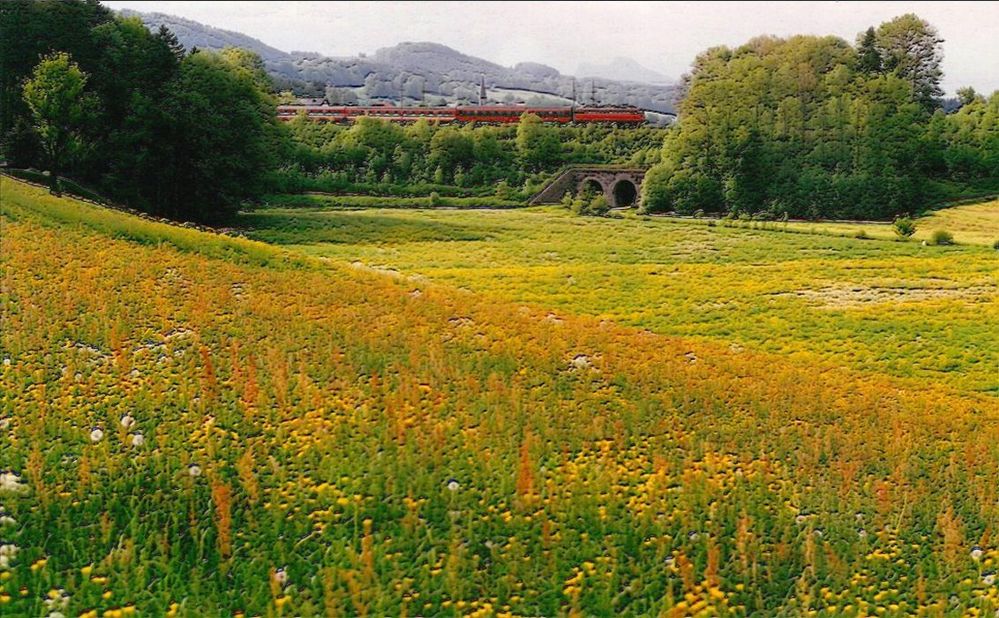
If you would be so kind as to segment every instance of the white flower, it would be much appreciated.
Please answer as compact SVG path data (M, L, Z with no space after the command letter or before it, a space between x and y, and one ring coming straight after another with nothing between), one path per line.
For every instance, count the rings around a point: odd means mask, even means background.
M866 539L867 535L867 534L866 530L861 529L858 533L859 538L864 539Z
M8 569L11 563L17 555L19 549L16 545L10 544L0 544L0 568L4 569Z
M17 524L16 520L12 517L8 515L0 515L0 527L6 526L8 525L13 526Z
M133 426L136 420L129 414L125 414L120 418L120 423L123 428L127 429Z
M197 477L201 475L202 471L200 467L196 464L190 464L188 471L191 477Z
M63 588L55 591L49 591L49 598L45 599L45 605L52 613L49 614L50 617L56 614L62 616L61 612L55 611L57 608L64 609L69 605L70 597Z
M144 443L144 437L142 433L134 433L131 438L131 442L132 446L137 447L141 447Z
M275 582L279 585L283 586L287 582L288 578L285 568L281 568L276 570L273 577Z
M460 487L459 483L454 479L450 479L446 486L449 491L453 492L457 491Z
M14 493L22 491L26 489L26 487L22 482L18 474L7 471L0 473L0 492L7 492Z
M11 359L5 357L3 360L3 366L8 367L11 365Z
M7 429L9 426L11 422L11 418L7 417L5 418L0 419L0 429Z
M92 442L96 443L102 440L104 434L103 430L99 427L95 427L90 433L90 438Z
M994 585L996 581L996 577L995 573L990 572L990 573L983 574L982 579L983 583L989 586Z
M983 551L979 546L974 546L971 551L971 558L977 561L981 559L983 555Z
M806 522L808 517L808 516L804 514L800 514L796 516L795 520L797 524L802 524Z

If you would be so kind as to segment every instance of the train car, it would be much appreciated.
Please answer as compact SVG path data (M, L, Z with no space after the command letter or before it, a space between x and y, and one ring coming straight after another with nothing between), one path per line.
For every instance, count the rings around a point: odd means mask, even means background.
M523 114L536 114L544 123L567 124L572 122L572 107L534 107L511 105L484 105L482 106L461 106L457 108L456 120L460 122L469 123L473 122L483 124L509 124L518 123Z
M291 121L303 112L310 121L345 123L354 121L359 117L373 117L395 122L415 122L421 119L442 122L453 122L456 118L456 108L440 107L405 107L383 106L327 106L283 105L277 107L277 116L280 121Z
M626 126L636 126L646 123L645 113L638 108L627 106L555 106L543 107L516 105L469 105L453 107L398 107L390 105L355 106L307 105L283 105L277 107L277 118L282 121L289 121L304 113L308 119L319 122L349 123L360 117L373 117L392 122L411 123L423 119L443 123L516 124L524 114L536 114L544 123L564 125L572 123Z
M640 109L629 106L582 106L574 109L574 122L581 123L613 124L623 126L636 126L646 123L645 113Z

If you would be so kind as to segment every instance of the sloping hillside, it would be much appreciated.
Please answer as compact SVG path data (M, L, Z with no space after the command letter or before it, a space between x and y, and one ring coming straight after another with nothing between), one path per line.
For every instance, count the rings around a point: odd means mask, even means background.
M257 265L208 256L173 240L179 228L151 223L161 242L144 244L108 237L96 229L129 229L131 217L79 203L3 178L0 202L3 230L0 352L0 481L4 534L0 608L8 615L289 615L342 614L398 615L721 614L795 615L823 609L828 614L997 610L996 589L987 576L996 563L998 425L992 398L961 395L932 383L915 391L888 379L654 335L590 319L562 316L400 276L319 261ZM224 245L228 239L203 234L207 246Z

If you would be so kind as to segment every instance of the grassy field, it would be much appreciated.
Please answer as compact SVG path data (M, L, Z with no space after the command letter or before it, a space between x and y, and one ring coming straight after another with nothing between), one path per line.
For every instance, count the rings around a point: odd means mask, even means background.
M916 220L917 228L914 239L920 241L930 241L934 232L940 230L950 232L957 243L990 246L999 241L999 199L979 203L936 210ZM854 236L861 232L872 238L893 240L897 237L890 223L864 223L860 224L837 222L808 223L804 222L791 222L786 225L791 230L839 235Z
M0 335L0 614L18 616L444 615L987 616L999 609L997 528L999 524L999 413L984 370L969 362L934 379L898 379L886 374L902 360L889 345L886 360L796 343L804 356L767 353L767 344L732 346L755 321L777 328L799 306L819 337L818 311L829 311L832 339L860 342L849 326L865 322L826 296L796 300L779 294L821 281L885 287L890 277L948 290L992 287L992 254L974 247L945 248L637 221L585 221L554 213L309 213L308 225L276 212L255 214L259 237L291 244L294 229L308 229L307 255L203 233L204 249L184 230L46 195L44 191L2 178L0 205L3 328ZM883 329L903 328L916 312L932 326L947 315L956 338L931 350L966 345L961 323L981 340L969 352L988 363L991 302L964 292L862 308L869 321L887 311ZM670 295L691 295L684 317L711 310L732 331L677 338L620 324L686 307ZM650 302L604 320L615 299L664 289ZM707 304L725 285L738 285L719 302L745 302L743 322ZM769 290L778 309L752 309ZM391 265L409 274L378 272Z
M996 281L998 254L990 248L977 246L925 247L918 242L892 242L726 227L657 218L596 219L575 217L558 208L507 211L339 211L273 209L247 214L241 222L253 237L309 255L435 281L510 301L563 312L587 315L664 334L714 341L778 353L799 362L823 361L914 380L918 383L941 382L967 390L996 392L999 386L999 332L986 326L999 322Z

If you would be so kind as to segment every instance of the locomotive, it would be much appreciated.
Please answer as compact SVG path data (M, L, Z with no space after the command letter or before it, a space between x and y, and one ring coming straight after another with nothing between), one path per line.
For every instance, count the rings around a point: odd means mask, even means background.
M393 122L408 123L423 119L445 123L510 124L517 123L523 114L535 114L545 123L564 125L572 123L586 123L625 126L637 126L646 123L645 113L640 109L632 106L562 106L480 105L420 107L372 106L334 106L322 104L318 105L282 105L277 107L277 118L282 121L290 121L303 113L309 120L320 122L349 123L360 117L378 118Z

